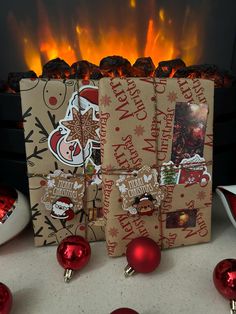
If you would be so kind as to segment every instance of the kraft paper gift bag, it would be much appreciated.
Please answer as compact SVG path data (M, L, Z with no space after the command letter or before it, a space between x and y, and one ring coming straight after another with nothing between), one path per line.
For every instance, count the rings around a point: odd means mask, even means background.
M20 83L23 119L24 119L25 142L29 183L29 189L35 240L35 246L58 244L66 236L74 234L86 237L89 241L104 240L104 223L102 207L102 200L100 166L99 112L98 105L98 81L67 80L29 79L23 79Z
M210 241L211 225L212 179L213 101L214 85L212 81L198 79L138 78L102 78L99 84L100 131L102 166L102 178L104 213L106 221L106 238L109 256L119 256L125 254L127 244L133 239L140 236L153 238L163 248L168 248L205 242Z

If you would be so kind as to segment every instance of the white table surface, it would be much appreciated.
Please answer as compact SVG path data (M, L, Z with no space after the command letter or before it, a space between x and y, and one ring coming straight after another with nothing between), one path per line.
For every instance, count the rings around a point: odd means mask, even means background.
M212 239L210 243L172 249L163 251L161 264L155 272L148 274L138 274L129 278L124 278L123 269L126 264L126 257L114 258L107 257L104 242L91 243L92 253L91 260L87 266L75 275L69 284L65 284L63 280L63 269L58 265L55 254L57 247L34 248L32 230L28 228L13 240L0 247L0 281L8 285L13 294L14 302L12 314L52 314L56 313L77 314L83 313L90 314L109 314L112 310L122 307L129 307L137 311L141 314L175 314L179 313L188 314L210 313L219 314L229 313L229 302L218 294L213 285L212 278L212 272L216 264L224 258L236 258L236 231L231 224L224 210L218 201L214 201L212 225Z

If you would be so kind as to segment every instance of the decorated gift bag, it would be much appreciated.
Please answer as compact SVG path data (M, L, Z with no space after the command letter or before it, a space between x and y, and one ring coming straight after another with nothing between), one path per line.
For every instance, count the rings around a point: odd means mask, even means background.
M213 95L214 87L212 81L196 79L138 78L105 78L100 80L99 87L100 122L100 131L102 166L102 178L104 213L106 221L106 238L109 256L119 256L125 253L127 244L133 239L140 236L153 238L163 248L168 248L210 241L211 230L212 152Z
M59 243L66 236L74 234L83 236L90 241L104 240L104 222L102 210L102 200L100 166L99 113L98 106L98 92L97 81L30 79L23 79L20 83L23 119L24 119L25 142L29 183L29 189L35 240L35 245L39 246Z

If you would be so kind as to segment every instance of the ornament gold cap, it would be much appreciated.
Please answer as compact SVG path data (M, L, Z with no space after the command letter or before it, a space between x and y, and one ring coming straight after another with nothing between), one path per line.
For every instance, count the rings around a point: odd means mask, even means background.
M68 283L71 279L73 274L73 270L71 269L65 269L64 275L64 279L65 283Z
M230 300L230 314L236 314L236 300Z
M135 272L135 271L130 265L126 265L125 269L124 270L124 274L126 278L132 276Z

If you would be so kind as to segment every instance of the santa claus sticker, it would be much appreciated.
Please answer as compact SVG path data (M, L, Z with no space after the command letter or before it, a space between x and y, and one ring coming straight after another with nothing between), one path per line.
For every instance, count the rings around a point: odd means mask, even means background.
M86 86L81 87L78 92L73 93L68 106L64 119L60 120L57 128L50 133L48 140L48 146L53 155L60 161L65 164L74 167L82 166L86 165L89 161L93 163L96 169L96 173L100 168L100 161L95 161L92 157L94 150L101 152L100 151L99 128L98 97L98 88L94 86Z
M66 197L60 197L52 204L51 217L59 219L64 219L69 220L73 218L74 217L74 213L72 209L73 207L73 203L70 198Z
M73 219L75 214L83 207L84 185L84 180L82 176L74 176L70 174L66 174L60 170L56 170L54 173L47 175L47 183L45 189L45 193L42 199L46 209L50 211L51 217L58 219L70 220Z

